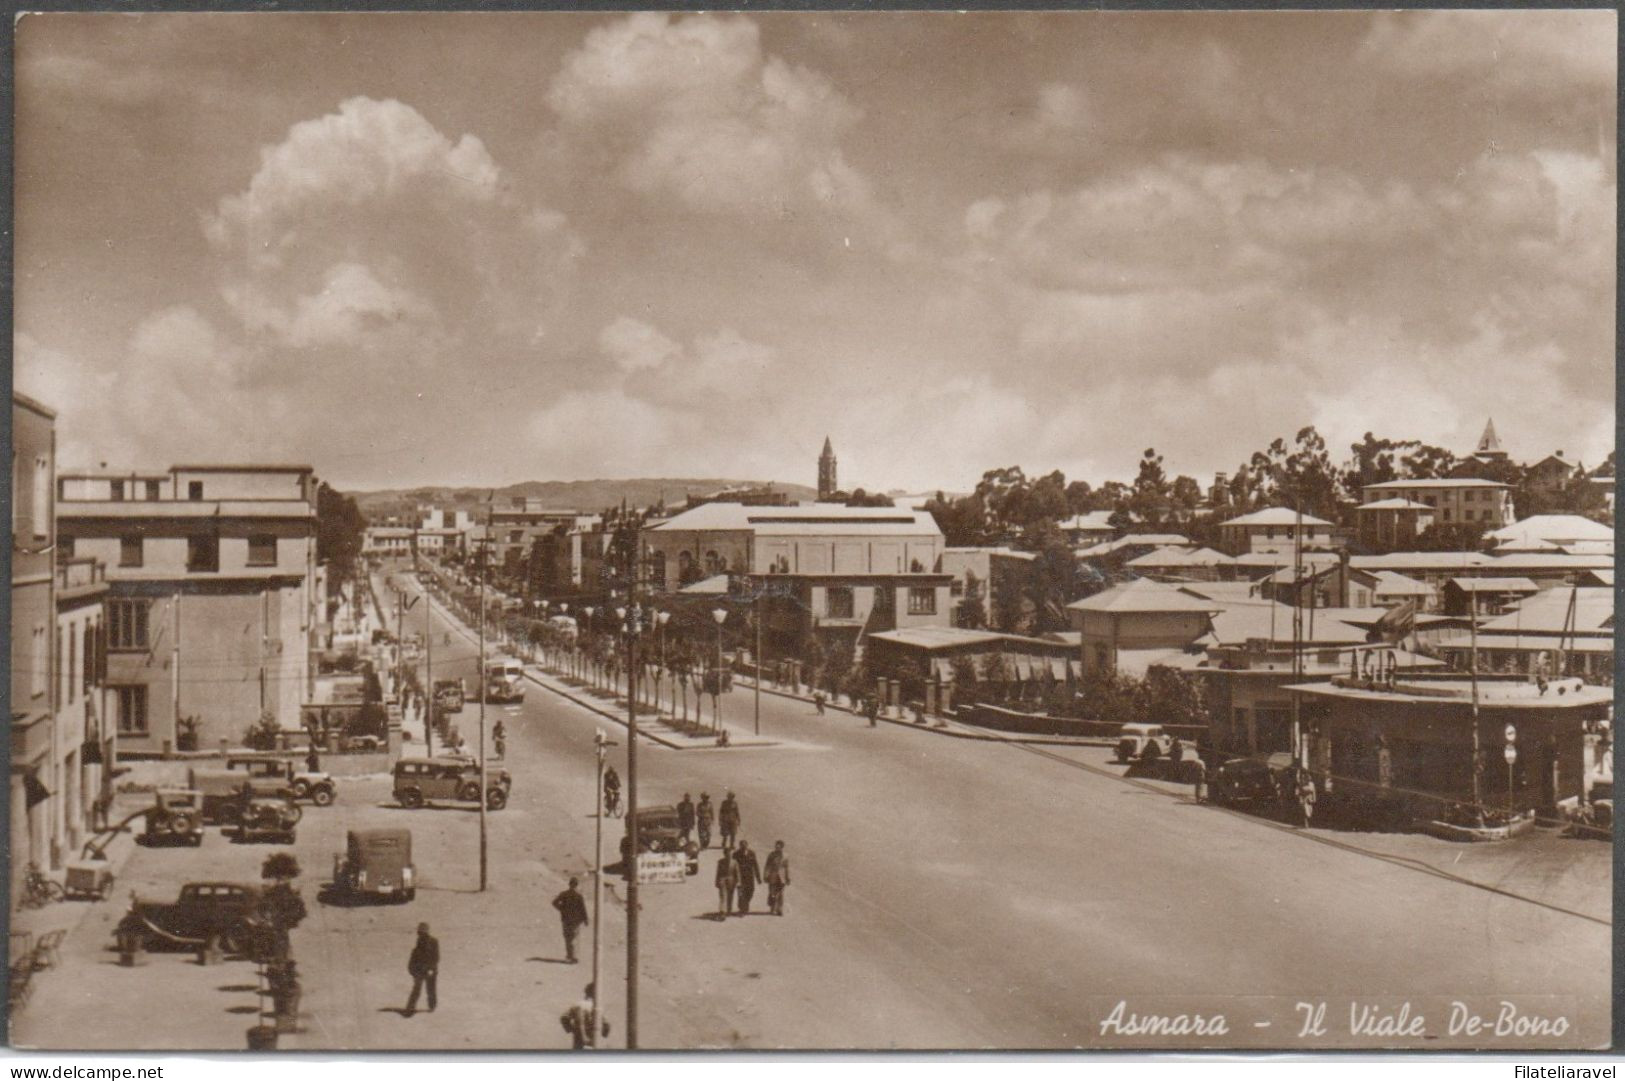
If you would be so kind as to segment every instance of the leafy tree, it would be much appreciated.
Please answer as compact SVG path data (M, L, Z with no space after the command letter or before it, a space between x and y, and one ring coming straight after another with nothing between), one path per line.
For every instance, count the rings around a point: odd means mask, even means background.
M1182 525L1187 524L1197 516L1206 503L1206 497L1199 483L1192 476L1180 475L1174 481L1170 489L1171 519Z
M985 509L979 496L973 495L950 501L939 491L935 498L927 502L923 509L930 513L943 533L946 545L952 547L974 547L986 544L991 536Z
M1154 448L1147 448L1143 453L1128 503L1128 508L1135 518L1142 522L1153 525L1162 523L1169 515L1171 490L1163 466L1163 458L1155 452Z
M339 584L349 581L354 575L364 541L366 521L353 498L338 492L325 483L320 483L317 492L316 521L316 559L328 565L330 591L336 591Z
M1020 542L1022 549L1035 553L1035 559L1028 563L1024 593L1033 613L1034 629L1037 633L1067 629L1065 606L1083 595L1076 559L1064 536L1053 521L1038 521L1023 532Z
M895 505L892 498L882 493L868 493L862 488L857 488L844 500L846 506L853 507L890 507Z
M1093 502L1094 492L1092 487L1087 481L1075 480L1066 485L1065 496L1069 515L1077 515L1099 508L1095 507Z
M1436 522L1418 533L1412 546L1415 551L1443 552L1454 551L1459 552L1480 550L1483 546L1483 530L1481 525L1473 523L1448 523Z

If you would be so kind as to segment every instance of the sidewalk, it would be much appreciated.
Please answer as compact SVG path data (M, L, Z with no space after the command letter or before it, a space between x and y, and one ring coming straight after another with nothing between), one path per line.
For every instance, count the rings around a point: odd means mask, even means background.
M1111 747L1117 740L1088 737L1048 736L1007 733L972 725L961 721L940 716L927 717L924 721L911 720L905 717L889 717L883 712L876 720L912 730L931 732L938 735L964 739L1021 744ZM761 688L763 694L768 694L813 705L814 701L811 696L764 684ZM853 707L838 705L827 698L824 708L862 717L861 711ZM754 689L754 680L750 676L736 675L736 681Z

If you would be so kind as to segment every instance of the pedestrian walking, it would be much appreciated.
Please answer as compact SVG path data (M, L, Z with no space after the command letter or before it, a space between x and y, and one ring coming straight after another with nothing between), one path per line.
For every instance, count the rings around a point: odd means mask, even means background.
M699 844L702 849L709 848L711 829L714 819L714 809L708 793L703 792L696 810L696 821Z
M1171 742L1169 752L1169 762L1174 768L1176 777L1178 769L1184 758L1185 750L1183 743L1176 735Z
M756 886L762 879L760 866L755 853L749 848L748 842L741 840L735 853L734 861L737 866L738 879L737 894L737 910L740 916L748 915Z
M597 1020L595 984L589 983L584 989L584 997L560 1016L561 1025L572 1037L572 1049L579 1050L598 1046L593 1031ZM601 1036L607 1038L610 1032L610 1024L607 1019L601 1022L600 1030Z
M726 795L719 809L719 819L721 846L730 850L735 846L741 821L740 812L734 794L730 791Z
M684 845L688 843L690 835L694 828L696 820L696 808L689 794L685 792L682 799L677 806L678 824L681 839Z
M738 884L738 872L732 850L723 845L716 867L715 882L719 897L718 919L725 919L732 911L735 891Z
M589 923L585 902L578 889L579 881L576 877L570 877L568 886L553 899L552 906L559 912L566 953L566 962L572 964L577 963L576 948L576 941L581 929Z
M766 858L763 872L768 888L768 901L770 912L777 916L783 916L784 894L785 889L790 883L790 867L783 840L775 841L774 851Z
M813 698L816 714L821 716L825 715L825 695L822 690L814 691Z
M309 748L305 761L308 772L314 773L319 772L320 766L318 751L313 741Z
M437 1005L437 978L440 959L439 941L431 935L428 923L419 923L417 931L417 938L408 962L408 971L414 982L404 1013L409 1017L415 1013L420 993L426 991L428 1012L434 1012Z
M879 699L875 697L868 698L867 713L871 727L877 727L877 723L880 709L880 704Z
M1193 797L1196 802L1203 802L1205 797L1206 765L1204 759L1199 756L1193 759L1191 773L1193 788Z

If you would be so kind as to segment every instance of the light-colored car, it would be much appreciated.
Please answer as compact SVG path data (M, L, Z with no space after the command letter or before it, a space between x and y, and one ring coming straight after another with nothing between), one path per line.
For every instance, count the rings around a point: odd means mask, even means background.
M1126 723L1121 726L1115 755L1119 762L1127 763L1147 756L1147 748L1156 747L1149 757L1160 757L1167 754L1171 748L1173 737L1165 732L1160 724Z

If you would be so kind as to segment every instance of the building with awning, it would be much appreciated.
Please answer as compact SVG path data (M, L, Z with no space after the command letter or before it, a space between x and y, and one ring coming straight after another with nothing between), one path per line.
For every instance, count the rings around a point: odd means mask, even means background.
M1023 682L1062 682L1081 678L1081 664L1074 646L1067 642L983 630L943 627L916 627L872 633L866 637L865 662L873 673L912 669L944 682L955 682L957 672L975 671L979 682L991 665L1002 668L1008 680Z

